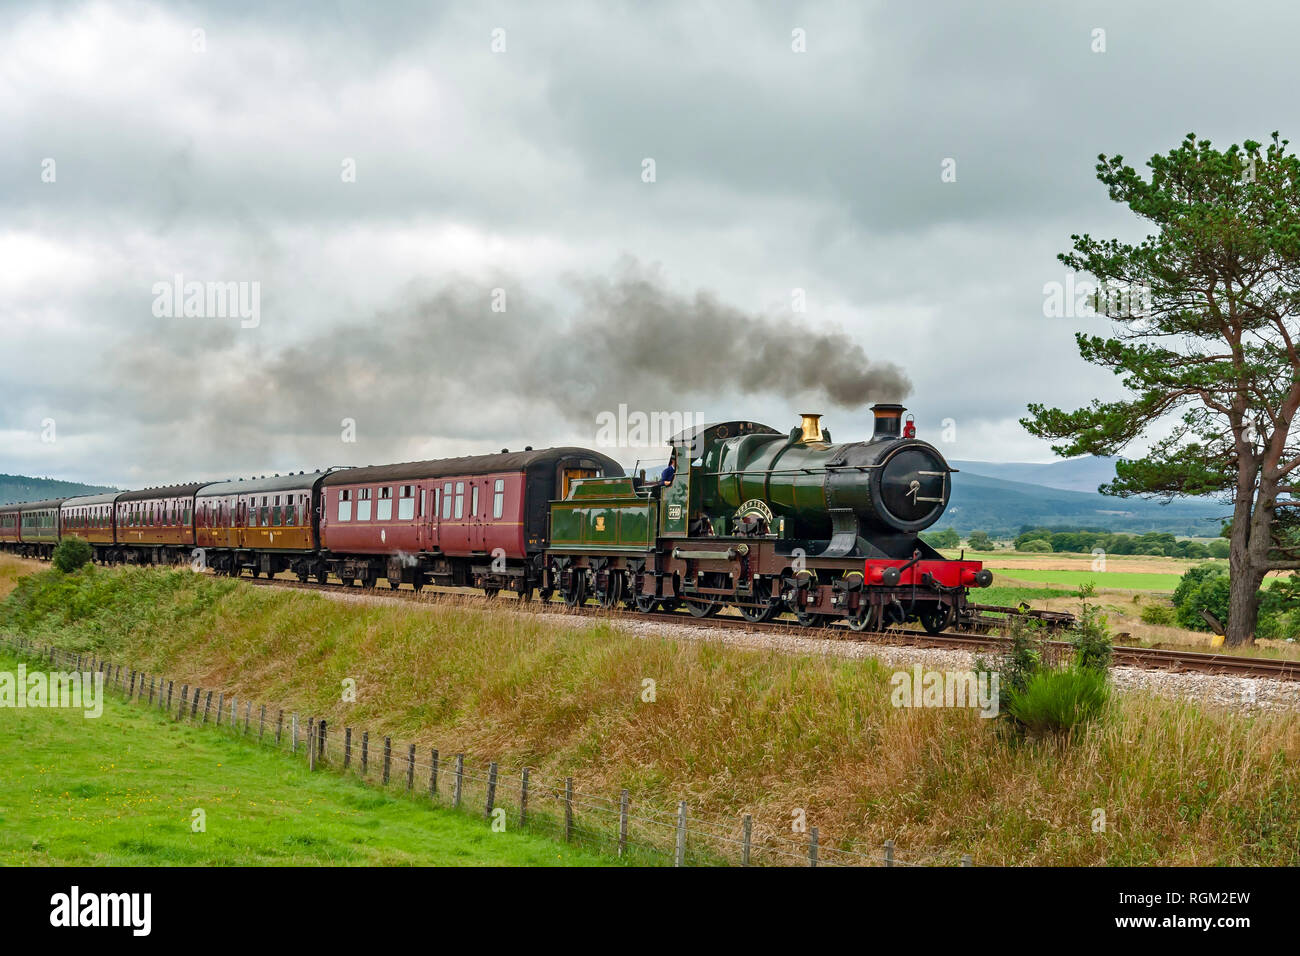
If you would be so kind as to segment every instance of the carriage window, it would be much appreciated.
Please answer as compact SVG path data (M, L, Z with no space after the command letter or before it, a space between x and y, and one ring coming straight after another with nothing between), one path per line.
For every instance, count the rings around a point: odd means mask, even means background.
M183 508L182 515L182 524L187 525L191 523L191 511L188 504Z
M372 489L366 488L358 489L357 514L357 521L369 521L371 517L371 505Z
M479 487L476 483L472 485L471 504L471 508L470 512L472 516L478 516L478 505Z
M421 488L420 493L420 503L419 512L421 518L426 514L426 489Z
M414 516L414 507L415 503L414 494L414 486L401 486L399 493L398 516L399 520L411 520Z
M392 487L383 487L379 489L379 498L377 506L377 520L386 521L392 518Z
M296 515L296 506L292 503L286 505L284 512L284 526L294 526L297 524ZM290 495L287 500L292 502L293 498Z
M464 481L456 482L454 516L458 519L462 518L464 514Z
M442 489L442 519L449 519L451 516L452 500L452 486L451 482L445 482Z
M345 489L339 493L338 510L338 521L347 521L351 520L351 495L350 491Z
M501 518L503 515L504 497L504 479L496 479L494 483L493 506L493 518Z

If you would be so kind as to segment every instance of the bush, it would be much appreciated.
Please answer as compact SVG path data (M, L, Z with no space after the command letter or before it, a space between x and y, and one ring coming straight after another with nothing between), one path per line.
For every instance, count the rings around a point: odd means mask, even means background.
M1162 604L1152 604L1143 607L1140 616L1143 623L1156 626L1171 627L1176 623L1175 611L1172 607Z
M1016 546L1018 551L1039 553L1044 552L1050 552L1053 550L1052 545L1048 541L1041 539L1030 539Z
M1092 583L1081 586L1078 595L1081 600L1081 607L1077 628L1070 640L1075 652L1075 666L1088 670L1104 671L1109 667L1113 654L1113 644L1109 628L1103 611L1097 605L1088 603L1095 591Z
M968 545L972 550L984 552L994 550L995 544L987 532L979 531L971 533L968 539Z
M1011 693L1007 713L1030 732L1036 734L1052 733L1064 734L1098 717L1109 698L1109 688L1106 670L1075 666L1063 670L1041 671L1033 675L1024 689Z
M85 540L74 535L62 537L53 554L52 561L54 568L65 573L73 572L90 562L93 556L91 545Z

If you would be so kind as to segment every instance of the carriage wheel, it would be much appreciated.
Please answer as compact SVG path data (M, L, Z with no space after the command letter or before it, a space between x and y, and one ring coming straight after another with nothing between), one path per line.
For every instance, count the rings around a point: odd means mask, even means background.
M660 601L653 595L636 594L634 598L634 605L637 611L644 613L652 613L658 609L660 605Z
M327 570L316 571L315 579L317 583L323 585L327 583L329 574Z
M623 580L622 575L616 572L611 572L606 590L597 594L598 601L604 609L614 609L621 602L623 590Z
M798 611L796 614L796 620L799 626L804 627L825 627L830 625L830 617L827 615L804 611Z

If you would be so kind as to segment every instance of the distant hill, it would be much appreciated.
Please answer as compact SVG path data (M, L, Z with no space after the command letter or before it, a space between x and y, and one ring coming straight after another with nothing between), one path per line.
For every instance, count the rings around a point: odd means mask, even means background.
M53 479L0 474L0 505L26 501L33 501L45 499L89 495L119 490L111 487L97 486Z
M950 506L934 528L951 527L963 532L982 530L994 533L1018 532L1023 525L1081 527L1130 532L1161 531L1186 536L1218 536L1222 519L1231 513L1231 505L1205 500L1176 500L1168 504L1137 498L1119 498L985 476L974 472L972 467L987 464L970 462L971 470L956 462L951 463L962 471L952 477L953 485Z
M1115 478L1115 457L1100 457L1086 456L1046 463L966 461L953 460L949 463L963 473L1072 491L1096 493L1098 486Z

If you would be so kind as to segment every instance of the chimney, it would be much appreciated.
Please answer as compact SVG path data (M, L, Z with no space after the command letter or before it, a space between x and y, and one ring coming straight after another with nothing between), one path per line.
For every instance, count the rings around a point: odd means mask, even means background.
M896 440L901 437L901 422L905 407L899 404L877 403L871 409L875 418L875 427L871 441Z
M820 413L801 413L801 443L818 442L824 440L820 424Z

